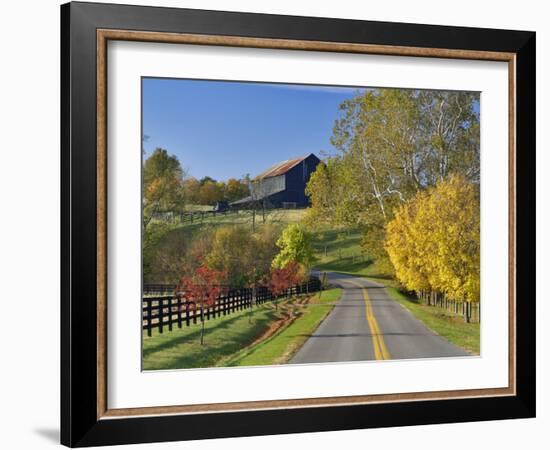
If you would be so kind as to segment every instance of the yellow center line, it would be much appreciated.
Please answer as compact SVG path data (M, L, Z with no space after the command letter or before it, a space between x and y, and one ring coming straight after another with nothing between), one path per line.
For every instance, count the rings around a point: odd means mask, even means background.
M363 297L365 302L366 312L366 318L371 332L373 343L375 358L377 360L383 360L392 359L386 346L381 332L375 316L367 289L352 281L349 282L362 289Z

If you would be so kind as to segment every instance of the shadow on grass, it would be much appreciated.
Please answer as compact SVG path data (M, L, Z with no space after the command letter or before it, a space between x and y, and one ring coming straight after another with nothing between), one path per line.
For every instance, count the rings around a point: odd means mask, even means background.
M231 339L225 340L225 344L221 346L217 345L214 353L205 349L198 355L195 353L181 356L173 359L174 368L185 368L214 367L219 360L224 357L234 353L251 343L263 333L267 328L271 320L267 318L261 321L257 320L252 324L252 328L245 333L241 333L240 336L245 334L249 337L248 342L244 342L239 339ZM207 339L206 334L204 339Z
M150 340L159 339L163 339L158 344L143 350L142 354L144 358L160 351L166 350L184 343L189 343L191 344L199 341L201 332L201 324L198 320L197 323L189 326L190 327L182 326L182 331L177 327L173 332L168 331L162 334L157 334L150 338L145 338ZM208 320L205 326L205 333L204 337L205 341L205 345L207 345L207 338L210 332L213 332L227 328L237 321L242 319L244 315L235 315L235 316L227 318L220 317L220 318ZM192 328L195 329L190 332L186 331ZM183 332L185 334L178 334Z
M206 323L204 339L204 345L200 345L200 324L195 325L196 329L191 332L184 332L184 334L174 335L169 332L161 337L163 342L143 350L143 366L145 370L172 369L207 367L215 366L217 361L239 350L252 342L264 332L274 320L277 311L273 310L255 311L262 313L257 317L252 316L252 324L248 323L247 313L233 316L222 321L215 320ZM188 344L187 348L176 348Z
M392 275L381 273L375 273L371 274L367 274L369 275L366 277L371 278L380 279L393 281L394 279Z

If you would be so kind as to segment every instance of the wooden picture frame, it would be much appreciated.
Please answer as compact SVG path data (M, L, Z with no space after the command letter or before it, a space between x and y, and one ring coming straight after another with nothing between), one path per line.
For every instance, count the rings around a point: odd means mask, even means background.
M61 201L62 205L61 254L61 357L61 442L69 447L351 429L360 428L535 417L535 54L535 33L529 32L240 13L85 3L76 2L61 6L61 143ZM107 224L106 220L107 138L106 95L107 45L108 40L117 40L314 51L506 61L509 68L509 288L509 384L507 388L264 401L124 409L110 409L107 404L106 324Z

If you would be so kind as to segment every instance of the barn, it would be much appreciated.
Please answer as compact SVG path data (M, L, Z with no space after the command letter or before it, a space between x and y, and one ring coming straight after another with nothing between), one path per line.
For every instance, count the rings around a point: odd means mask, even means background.
M305 189L311 175L321 161L317 156L313 154L283 161L276 164L261 173L252 180L250 187L250 194L249 196L231 203L232 208L281 208L304 207L309 206L309 200L305 192Z

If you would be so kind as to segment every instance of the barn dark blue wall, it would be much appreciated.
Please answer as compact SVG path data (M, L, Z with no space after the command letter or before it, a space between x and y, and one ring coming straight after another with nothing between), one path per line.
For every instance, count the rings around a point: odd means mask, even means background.
M291 169L285 174L286 180L286 189L283 191L269 197L269 202L271 206L277 207L281 207L283 202L295 202L299 208L309 206L309 200L305 193L305 187L310 178L312 172L314 172L320 161L315 155L311 154L307 158Z

